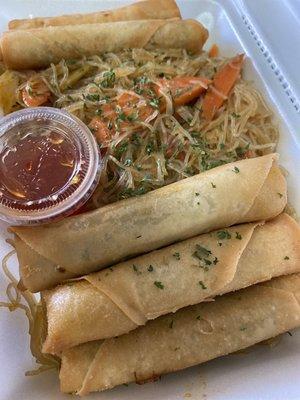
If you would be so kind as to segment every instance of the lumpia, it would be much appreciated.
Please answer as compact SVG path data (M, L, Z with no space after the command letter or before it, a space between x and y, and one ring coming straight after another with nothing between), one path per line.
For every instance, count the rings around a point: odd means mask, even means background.
M208 302L182 309L171 315L167 315L149 322L144 326L122 336L101 341L84 344L65 351L62 355L62 364L60 372L61 391L66 392L76 392L81 395L94 391L100 391L133 381L144 382L166 373L183 369L248 347L289 330L300 326L300 275L296 274L280 278L226 295L219 297L213 302Z
M42 352L58 354L65 349L88 341L118 336L126 333L149 320L190 305L199 303L220 294L237 290L277 276L300 272L300 229L297 223L285 213L271 221L264 223L239 225L209 234L204 234L119 264L110 269L86 276L84 280L61 286L43 293L42 297L47 311L47 335Z
M276 162L278 155L272 154L261 157L248 159L224 165L153 191L144 195L117 202L88 213L68 218L58 223L36 227L26 227L20 226L11 228L15 235L15 244L20 266L20 275L24 286L34 292L48 288L68 279L91 273L130 257L140 254L207 232L239 223L270 219L281 213L286 205L286 182Z
M62 59L74 59L106 52L116 52L126 48L174 48L185 49L193 53L200 52L208 36L208 31L198 22L194 20L137 20L135 21L127 21L104 23L59 26L26 30L16 30L5 32L2 36L0 41L4 63L8 67L14 69L31 69L44 67L58 62Z
M10 21L8 25L10 30L17 29L24 29L41 28L50 26L69 25L76 25L94 23L99 23L134 20L158 19L181 18L180 12L175 0L146 0L144 1L139 1L127 6L115 9L85 14L79 14L65 15L53 17L40 17L28 19L19 19Z

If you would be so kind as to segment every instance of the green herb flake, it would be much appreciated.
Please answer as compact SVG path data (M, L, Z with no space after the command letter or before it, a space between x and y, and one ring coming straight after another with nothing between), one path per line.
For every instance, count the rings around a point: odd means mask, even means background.
M289 260L290 259L287 255L286 257L285 255L284 260Z
M242 240L242 237L240 233L238 232L236 232L236 234L235 238L239 240Z
M245 331L247 328L243 326L238 329L241 331Z
M216 188L216 186L212 181L211 184L212 188Z
M240 118L240 114L238 114L234 112L231 114L233 118Z
M159 281L154 281L154 285L158 288L160 289L164 289L164 285Z
M199 314L196 318L197 320L201 320L202 319L200 315Z
M210 250L198 244L196 246L196 250L193 255L198 258L202 259L204 257L208 257L213 253Z
M173 255L173 256L176 260L180 260L180 253L179 252L175 252Z
M174 320L171 320L170 324L169 322L169 328L172 329L173 329Z
M235 166L233 170L233 172L238 173L240 172L239 168Z
M146 145L146 151L147 155L149 155L154 151L154 147L153 143L150 143Z
M279 193L277 193L280 198L284 197L283 196L283 194L278 192Z
M158 98L152 98L149 102L150 106L157 109L159 108L159 103L160 103Z
M92 102L95 102L100 100L100 95L98 94L87 94L86 96L85 94L85 99Z
M199 196L201 194L197 192L196 191L195 196Z
M116 77L115 72L112 70L104 72L103 77L104 78L101 82L101 86L104 88L112 88L114 85Z
M133 271L137 274L140 275L141 273L138 268L134 263L132 266Z
M218 231L217 234L218 239L223 240L227 239L231 239L231 234L226 230L220 230L222 231Z
M154 268L152 265L148 265L150 266L146 269L150 272L153 272Z
M198 282L200 286L203 290L207 289L207 288L203 282L204 281L200 281Z
M213 261L213 264L216 265L219 261L217 257L215 257Z

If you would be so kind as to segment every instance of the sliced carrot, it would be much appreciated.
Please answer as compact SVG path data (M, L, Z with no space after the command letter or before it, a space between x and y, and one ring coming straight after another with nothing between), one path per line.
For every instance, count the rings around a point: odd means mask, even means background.
M101 117L94 117L91 121L89 125L98 143L105 146L111 138L113 135L113 131L109 129L108 128L106 123L99 118Z
M153 108L146 103L146 99L142 99L138 96L130 93L123 93L118 100L118 104L125 116L128 118L132 117L133 121L136 118L140 120L145 121L149 116L153 114ZM129 123L123 122L123 125Z
M202 77L184 76L180 77L176 77L170 80L162 79L159 80L159 83L169 88L175 106L181 106L189 103L194 100L207 90L208 84L212 82L206 78Z
M37 107L42 105L46 103L49 99L51 95L51 93L46 85L43 81L33 82L29 81L26 85L24 89L22 91L22 98L24 103L29 107Z
M244 59L244 53L233 58L227 63L216 73L214 77L213 82L209 90L206 94L203 101L202 108L204 118L208 121L211 121L214 117L217 111L221 106L224 102L228 95L231 90L240 76L241 71Z
M210 58L217 57L219 54L219 49L217 45L215 44L213 44L208 52L208 54Z

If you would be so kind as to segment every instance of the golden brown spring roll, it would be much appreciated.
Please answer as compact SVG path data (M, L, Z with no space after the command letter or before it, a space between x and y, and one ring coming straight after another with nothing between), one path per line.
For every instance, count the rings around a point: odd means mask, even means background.
M62 355L62 364L60 374L61 388L62 392L76 392L82 396L93 391L100 391L133 381L142 382L152 379L163 374L183 369L243 349L292 329L300 326L300 274L278 278L240 291L219 297L213 302L208 302L182 309L171 315L167 315L149 322L144 326L122 336L101 341L84 344L65 351Z
M181 18L180 12L175 0L143 0L130 5L115 9L85 14L75 14L52 17L40 17L29 19L18 19L10 21L8 25L10 30L17 29L24 29L41 28L51 26L88 24L93 23L100 23L135 20L156 19L160 19Z
M59 354L64 349L89 341L122 335L154 318L200 302L220 294L237 290L277 276L300 272L300 229L297 223L285 213L273 220L265 223L237 225L228 229L202 235L119 264L110 269L86 276L84 281L79 281L73 284L60 286L41 295L46 306L48 331L43 351L47 353Z
M221 166L156 190L142 196L128 199L103 207L92 212L65 219L58 223L36 227L12 227L15 237L15 244L20 266L20 275L24 286L31 291L39 291L55 285L65 280L91 273L130 257L140 254L207 232L239 223L270 219L281 213L287 202L286 181L277 164L277 154L271 154L266 156L243 160Z
M208 31L198 22L194 20L138 20L136 21L128 21L105 23L60 26L27 30L17 30L5 32L2 36L0 41L4 63L11 69L31 69L45 67L52 63L56 63L63 59L73 59L108 52L116 52L126 48L182 48L194 53L200 52L208 36Z

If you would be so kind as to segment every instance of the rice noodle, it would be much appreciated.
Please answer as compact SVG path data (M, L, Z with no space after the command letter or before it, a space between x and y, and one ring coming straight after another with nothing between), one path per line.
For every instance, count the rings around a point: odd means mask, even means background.
M46 336L46 319L44 315L45 311L41 303L37 301L36 296L28 291L23 291L19 289L17 280L9 270L8 265L7 266L9 260L16 252L13 250L4 257L2 261L2 267L5 275L10 282L8 284L6 289L7 301L6 302L0 301L0 307L4 307L9 309L9 311L13 311L20 309L24 311L29 324L30 346L31 352L40 366L35 370L26 372L25 375L30 376L35 375L41 372L52 369L59 369L60 362L58 358L47 354L43 354L41 350L43 342ZM23 298L25 304L21 303Z
M91 200L91 207L99 207L126 197L138 195L222 164L243 158L262 155L275 151L278 139L278 131L272 120L272 115L260 93L250 83L240 79L228 96L220 95L225 101L222 107L212 121L208 123L202 118L202 97L193 103L174 109L170 89L162 85L161 77L167 80L179 76L199 76L212 79L216 71L226 62L226 58L210 58L206 52L199 55L190 55L184 50L171 49L165 50L126 49L116 54L110 53L90 57L75 61L71 60L64 61L34 75L34 79L42 79L52 91L52 104L56 107L68 110L87 124L97 115L107 120L111 114L107 105L116 104L123 94L140 99L133 110L132 120L121 129L115 120L112 125L113 131L111 137L101 150L105 160L100 183ZM153 100L165 104L165 110L152 104L140 89L144 89L154 96L150 88L153 83L159 87L158 97ZM20 75L20 86L18 95L19 105L24 107L20 93L29 76ZM136 118L146 105L154 108L144 119ZM81 72L70 87L65 87L71 76L76 75L77 71ZM88 66L82 77L81 71Z

